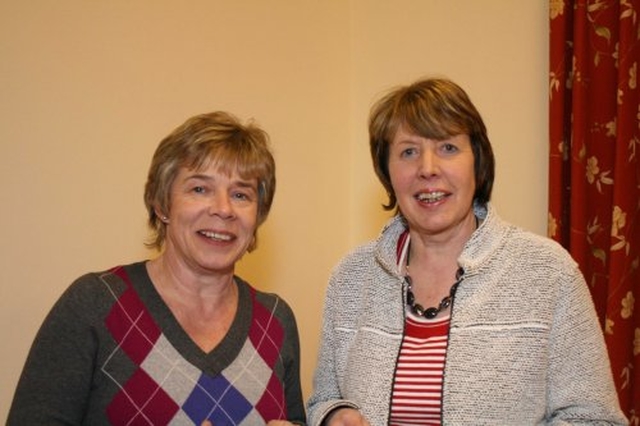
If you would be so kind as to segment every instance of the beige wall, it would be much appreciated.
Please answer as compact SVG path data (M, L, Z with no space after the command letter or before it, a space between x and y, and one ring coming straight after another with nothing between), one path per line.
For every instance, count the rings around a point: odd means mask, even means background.
M36 0L23 2L0 1L0 180L2 199L0 214L0 332L2 368L0 374L0 420L6 416L13 390L33 336L53 302L70 282L80 274L151 256L142 246L146 233L142 191L150 156L161 138L192 114L218 109L229 110L244 118L254 117L271 135L278 166L278 188L272 214L260 232L260 248L242 261L238 272L261 289L278 292L288 300L297 314L303 347L303 389L310 392L324 290L330 269L349 248L375 236L387 216L378 206L385 200L371 170L367 147L366 118L370 104L383 90L425 75L447 75L464 86L486 119L498 163L494 200L503 217L543 235L546 227L547 79L547 2L503 0L286 1L126 1Z

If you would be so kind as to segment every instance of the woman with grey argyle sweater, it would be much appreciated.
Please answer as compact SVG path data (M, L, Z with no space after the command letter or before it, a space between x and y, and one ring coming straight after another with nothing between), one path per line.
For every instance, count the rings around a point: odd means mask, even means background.
M43 425L49 426L162 425L267 425L274 426L304 424L306 419L300 383L299 337L294 315L288 304L275 294L261 292L235 274L236 261L256 247L257 228L267 219L275 192L275 162L268 144L268 135L253 123L243 124L231 114L219 111L193 116L164 138L156 149L149 169L144 198L152 235L149 245L160 252L155 258L81 276L61 295L42 325L34 341L14 395L7 422L8 426Z

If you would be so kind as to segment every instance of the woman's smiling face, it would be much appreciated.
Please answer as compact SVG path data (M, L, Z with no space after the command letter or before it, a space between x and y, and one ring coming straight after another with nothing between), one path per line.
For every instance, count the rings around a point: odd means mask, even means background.
M236 171L229 175L221 172L213 164L200 170L180 169L172 186L169 219L167 225L166 249L165 254L197 273L232 273L236 263L245 253L253 240L257 225L258 200L257 179L248 180L241 178Z
M432 140L417 135L400 126L390 145L388 165L391 183L398 201L399 208L412 230L424 235L437 235L455 231L465 224L473 214L473 199L476 187L474 168L474 156L469 136L464 134L453 136L444 140Z

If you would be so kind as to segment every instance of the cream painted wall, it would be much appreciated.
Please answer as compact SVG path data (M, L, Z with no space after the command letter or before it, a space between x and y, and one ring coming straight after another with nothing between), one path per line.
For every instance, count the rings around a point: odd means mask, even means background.
M484 118L496 157L496 178L492 200L504 218L540 234L546 234L547 182L547 133L548 1L479 0L425 1L415 0L385 1L357 0L351 2L352 67L351 84L351 141L352 159L350 197L352 201L350 218L351 242L360 241L376 235L379 228L388 219L388 213L375 208L388 200L377 180L369 160L366 123L369 107L385 91L397 85L409 83L423 76L447 76L463 86Z
M494 201L505 218L544 235L546 223L547 53L547 2L502 0L291 1L285 0L101 2L36 0L27 2L0 2L0 182L2 192L0 267L0 333L3 368L0 373L0 418L5 418L24 359L36 331L55 299L81 273L152 256L143 246L146 233L142 192L148 163L158 141L190 115L217 109L229 110L243 118L253 117L270 133L278 167L278 188L272 214L261 230L259 249L242 260L238 272L260 288L282 294L297 314L302 341L303 386L306 396L310 392L324 290L332 266L354 245L376 236L387 215L378 207L384 199L370 167L365 121L371 102L389 87L410 82L421 75L447 75L464 86L486 119L498 162Z

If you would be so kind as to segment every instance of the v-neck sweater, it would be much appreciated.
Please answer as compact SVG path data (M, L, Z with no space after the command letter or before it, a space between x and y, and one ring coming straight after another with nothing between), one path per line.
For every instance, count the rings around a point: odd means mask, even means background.
M45 320L33 344L17 388L7 424L88 425L124 424L139 425L200 425L203 420L210 419L215 424L244 425L261 424L273 419L287 419L301 423L305 421L299 374L299 338L295 318L288 304L276 295L259 291L238 277L234 277L239 296L237 312L227 336L208 354L201 350L183 329L156 290L147 273L144 261L102 272L86 274L74 282L58 300Z

